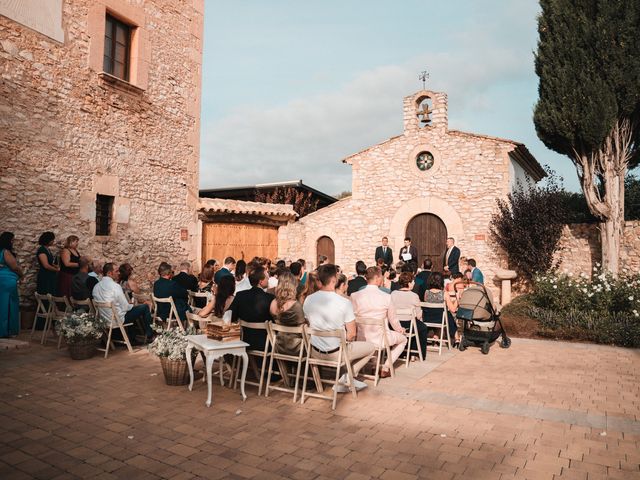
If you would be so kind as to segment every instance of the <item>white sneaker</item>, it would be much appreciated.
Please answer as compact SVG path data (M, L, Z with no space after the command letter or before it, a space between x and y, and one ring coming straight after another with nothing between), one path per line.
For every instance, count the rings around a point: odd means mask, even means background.
M335 384L332 389L338 393L345 393L349 392L349 387L343 384Z
M359 391L361 390L368 387L368 386L369 385L364 382L354 379L354 386L357 388L355 389Z

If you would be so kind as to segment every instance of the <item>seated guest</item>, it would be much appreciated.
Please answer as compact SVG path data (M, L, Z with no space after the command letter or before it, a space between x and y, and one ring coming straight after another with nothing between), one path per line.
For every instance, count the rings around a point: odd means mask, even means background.
M226 275L233 276L233 272L235 268L236 262L234 258L229 256L225 258L224 262L224 266L215 273L214 277L214 281L217 285L221 277Z
M347 290L348 284L348 280L345 274L338 274L337 276L337 280L335 288L335 292L343 297L348 299Z
M101 262L93 260L90 264L89 267L89 271L88 275L97 279L97 281L100 281L102 277L101 273L102 271L103 266Z
M320 290L308 296L303 307L304 313L309 322L311 328L322 331L329 331L346 328L346 345L348 357L352 363L353 375L357 376L359 372L368 362L375 349L374 345L365 341L356 341L357 331L353 309L351 302L336 293L337 273L334 265L327 264L319 267L317 273L321 286ZM311 336L311 357L336 361L339 354L340 342L339 338L330 338ZM348 378L346 373L340 377L338 386L333 387L339 392L348 392ZM356 389L366 388L367 384L354 379Z
M205 307L198 312L198 315L203 318L208 317L212 312L215 317L222 318L225 313L230 307L235 297L234 296L236 284L235 280L233 277L226 275L221 278L219 286L217 285L216 293L213 299L208 302Z
M467 268L471 270L471 281L482 284L484 284L484 276L480 269L477 266L475 259L469 258L467 261Z
M296 261L290 264L289 270L294 276L298 282L297 291L297 297L299 298L303 291L304 291L305 287L301 280L302 276L302 271L303 269L300 263Z
M382 276L383 278L382 283L379 289L385 293L390 294L391 292L391 281L389 277L390 275L390 271L388 267L384 266L379 270L381 270Z
M158 298L172 298L176 308L179 317L183 325L186 325L186 312L190 312L191 310L188 304L188 295L187 290L172 279L173 271L172 266L163 261L158 268L158 274L160 278L156 280L153 286L153 295ZM157 306L156 315L166 321L170 313L170 305L166 303L159 303Z
M94 286L98 283L98 279L89 275L89 268L92 261L87 257L80 257L79 262L79 272L72 277L71 290L71 297L75 300L84 300L92 298L92 291Z
M133 306L127 299L121 287L118 283L119 272L115 268L114 264L109 262L104 264L102 272L103 276L99 283L94 286L92 293L94 301L101 302L111 302L115 308L118 322L123 323L133 323L127 329L127 334L131 342L135 344L135 320L140 319L144 328L147 339L153 338L153 331L151 328L151 313L148 305L144 304ZM113 310L101 307L97 309L100 316L106 320L111 319Z
M213 278L214 274L212 266L205 264L203 268L198 277L198 288L196 291L199 293L203 293L212 294L214 287ZM206 305L207 301L206 299L196 297L194 300L194 305L198 308L202 308Z
M472 282L472 270L468 268L464 271L464 279L465 279L470 282L471 280Z
M196 292L198 289L198 280L196 276L192 274L191 264L186 261L180 263L180 272L172 278L173 280L185 289L189 291Z
M415 276L413 291L417 294L420 299L424 298L424 294L428 280L428 279L432 272L432 268L433 264L431 259L428 258L423 261L423 270Z
M257 268L261 268L261 264L254 259L247 264L246 269L246 273L243 279L239 282L236 281L236 294L243 291L251 289L251 285L249 279L251 272Z
M300 281L301 284L305 286L307 278L306 261L303 259L298 259L297 261L301 266L301 272L302 270Z
M308 275L304 290L303 289L301 293L298 298L301 304L304 304L305 299L317 291L322 287L318 278L317 272L310 272Z
M274 294L278 283L278 276L279 272L278 267L274 266L273 266L267 270L268 274L268 280L267 291L270 293Z
M249 276L249 281L251 285L251 289L236 293L235 297L230 306L232 313L232 321L236 322L240 319L247 322L260 323L273 319L269 309L274 296L265 292L268 282L266 270L261 266L252 270ZM266 337L266 330L260 330L246 329L243 333L243 339L250 345L249 349L264 351Z
M414 317L416 318L416 325L418 337L418 342L424 359L426 358L427 350L428 329L422 321L422 311L420 305L420 300L417 294L413 290L413 274L409 272L403 272L399 277L398 283L400 288L391 293L391 300L395 310L402 309L412 309ZM410 328L410 320L399 321L403 328L408 332ZM411 347L412 350L417 350L416 342L414 337Z
M355 316L384 320L384 327L391 350L391 356L381 368L380 377L385 378L390 376L390 369L402 353L407 342L404 329L397 320L390 295L378 289L382 283L382 274L378 267L369 267L366 272L367 287L351 295ZM381 346L383 333L377 325L358 325L358 339L367 341ZM391 324L392 330L388 329Z
M236 264L235 269L234 275L236 283L237 284L241 282L246 278L247 274L246 275L247 269L247 265L246 261L241 259L242 260L238 260Z
M454 317L448 310L446 305L444 287L444 279L441 273L435 272L430 275L424 297L424 302L433 303L444 303L447 311L448 327L450 338L453 339L457 331L457 326ZM440 309L428 308L423 308L423 321L427 323L441 323L442 319L441 317L442 313ZM436 334L433 338L438 338Z
M306 323L302 305L297 299L297 293L298 281L292 273L283 270L278 277L278 284L275 290L275 297L272 301L270 307L270 312L276 324L281 325L294 327L302 325ZM298 355L302 341L302 335L287 333L278 333L278 351L285 354L292 355Z
M128 263L124 263L119 266L118 270L119 274L119 283L126 295L131 299L133 294L137 294L141 293L140 289L136 281L132 278L133 270L132 266Z
M355 267L357 276L353 279L348 282L347 295L351 295L353 293L358 291L366 286L367 282L365 278L365 274L367 270L366 264L362 261L357 261Z
M396 291L400 288L399 284L397 280L398 276L397 272L392 268L390 268L389 271L388 277L390 284L390 292Z

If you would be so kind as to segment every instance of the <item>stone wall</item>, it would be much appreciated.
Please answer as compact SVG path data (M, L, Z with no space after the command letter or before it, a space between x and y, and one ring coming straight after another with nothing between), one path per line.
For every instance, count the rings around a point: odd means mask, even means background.
M52 230L60 244L71 233L80 236L80 252L102 261L130 262L143 283L152 278L159 261L196 260L196 212L198 193L199 129L203 12L204 0L163 1L159 0L65 0L62 5L64 42L59 42L3 16L0 23L0 231L12 231L16 234L15 249L27 276L20 286L24 303L30 300L34 287L36 241L43 231ZM110 78L99 72L104 24L105 9L136 25L132 57L132 71L136 73L130 83ZM110 236L95 236L95 211L96 193L115 196L113 224Z
M560 260L559 271L583 272L590 275L595 264L601 262L601 246L599 224L571 224L564 227L560 243L560 249L555 256L556 261ZM625 269L630 272L640 272L640 221L626 221L620 252L620 266L621 270Z

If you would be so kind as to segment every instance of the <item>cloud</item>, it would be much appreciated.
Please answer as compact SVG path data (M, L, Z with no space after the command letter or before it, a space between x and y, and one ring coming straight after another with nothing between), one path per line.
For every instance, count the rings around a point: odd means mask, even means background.
M416 74L427 67L431 77L427 88L447 92L449 97L449 122L451 128L473 130L474 116L480 111L492 108L490 90L498 83L518 81L532 76L532 57L530 52L510 43L491 37L492 32L471 34L467 32L459 35L455 46L448 51L431 52L396 65L385 65L365 71L348 80L337 90L295 99L278 106L255 105L238 107L225 117L202 127L203 143L200 175L202 188L302 179L309 185L331 194L351 189L351 168L339 162L342 158L402 132L402 98L421 88Z

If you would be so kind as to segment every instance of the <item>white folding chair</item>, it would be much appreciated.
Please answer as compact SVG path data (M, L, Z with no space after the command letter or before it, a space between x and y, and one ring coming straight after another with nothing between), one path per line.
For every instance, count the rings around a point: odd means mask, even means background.
M380 329L381 332L380 341L376 346L376 363L374 375L363 374L364 377L374 380L374 386L378 386L380 375L380 367L386 359L391 359L391 350L387 334L387 318L383 318L379 319L375 318L361 317L356 316L355 320L358 326L374 326ZM395 370L393 364L390 365L391 378L395 376Z
M156 297L152 294L152 299L155 306L155 315L154 320L158 320L161 322L167 322L167 330L169 330L174 322L179 326L180 330L184 330L184 326L178 314L177 309L174 302L172 297L160 298ZM169 314L167 318L163 319L157 315L158 309L159 304L164 304L162 303L169 304Z
M210 294L205 292L195 292L188 289L188 304L193 308L203 308L202 303L196 299L203 299L205 306L210 298Z
M451 344L448 325L446 302L439 303L421 302L420 307L433 310L441 310L441 322L438 323L434 322L424 322L428 328L433 328L440 332L437 339L433 338L429 338L428 341L437 344L437 347L430 346L426 347L434 351L438 351L438 355L441 355L442 347L443 343L447 345L448 349L451 350Z
M408 367L410 362L410 358L412 354L417 354L421 362L424 361L423 355L420 346L420 341L417 328L417 321L415 317L415 310L412 308L399 308L395 310L398 321L403 322L407 321L410 322L410 329L404 334L407 338L406 357L406 361L405 366ZM412 349L411 344L413 339L415 339L417 349Z
M91 299L89 298L82 300L77 300L72 297L70 301L75 311L82 310L86 312L95 317L96 313L95 308ZM87 307L85 308L78 308L80 307Z
M340 373L343 366L346 367L347 380L349 389L353 397L357 399L357 393L354 381L353 370L346 346L346 334L344 328L330 331L321 331L313 329L306 325L303 328L303 335L306 352L306 359L302 386L301 401L302 405L307 397L313 397L332 401L332 410L335 410L337 399L337 389L334 388L331 396L324 395L323 383L335 386L339 384ZM337 360L330 360L315 358L312 354L313 348L311 342L311 336L327 338L335 338L339 339L340 343ZM322 379L320 372L319 367L328 367L336 369L335 379ZM317 393L313 393L307 392L307 382L309 369L311 369L313 378L316 386Z
M293 402L297 402L298 389L302 365L304 360L305 343L303 338L304 334L302 325L298 326L287 326L281 325L271 322L267 322L267 327L268 333L272 347L269 356L270 357L265 392L265 397L268 397L270 389L289 393L293 393ZM292 355L284 353L278 351L278 344L282 342L283 334L299 336L301 341L298 355ZM275 359L284 382L284 386L271 386L271 376L273 372L273 365ZM287 362L296 363L296 375L288 373ZM288 380L291 377L295 378L293 390L290 386Z
M109 350L111 348L115 349L114 343L126 344L129 353L134 353L128 337L125 327L133 325L130 323L125 323L119 321L116 309L112 302L102 302L94 301L94 305L98 316L108 322L109 328L105 349L99 348L98 350L105 352L105 360L108 356ZM112 340L112 332L115 327L119 328L123 338L123 340Z
M41 294L35 293L36 303L37 301L37 307L33 322L30 340L32 339L35 332L38 319L43 319L44 323L43 328L43 332L41 338L41 344L44 344L46 330L50 321L51 316L53 311L53 306L49 294Z
M50 316L49 327L55 331L55 327L54 323L60 322L73 312L73 309L67 296L50 296L50 301L52 305L52 315ZM58 334L58 341L57 348L60 349L63 335ZM45 342L49 339L45 338Z
M244 341L246 330L253 330L264 331L266 336L264 350L255 350L247 348L246 352L248 355L249 363L256 378L257 382L249 381L245 381L246 384L258 387L258 397L262 394L267 361L268 361L270 345L270 337L267 330L267 322L247 322L239 319L239 324L241 327L241 339ZM238 357L234 357L234 365L233 370L235 371L233 388L236 389L240 370L238 363ZM256 358L261 358L261 367L259 372L256 363Z
M214 316L212 314L206 317L200 317L196 311L194 312L186 312L187 321L189 326L193 326L199 331L206 331L206 326L207 324L218 320L222 323L222 319ZM195 310L200 310L196 308Z

